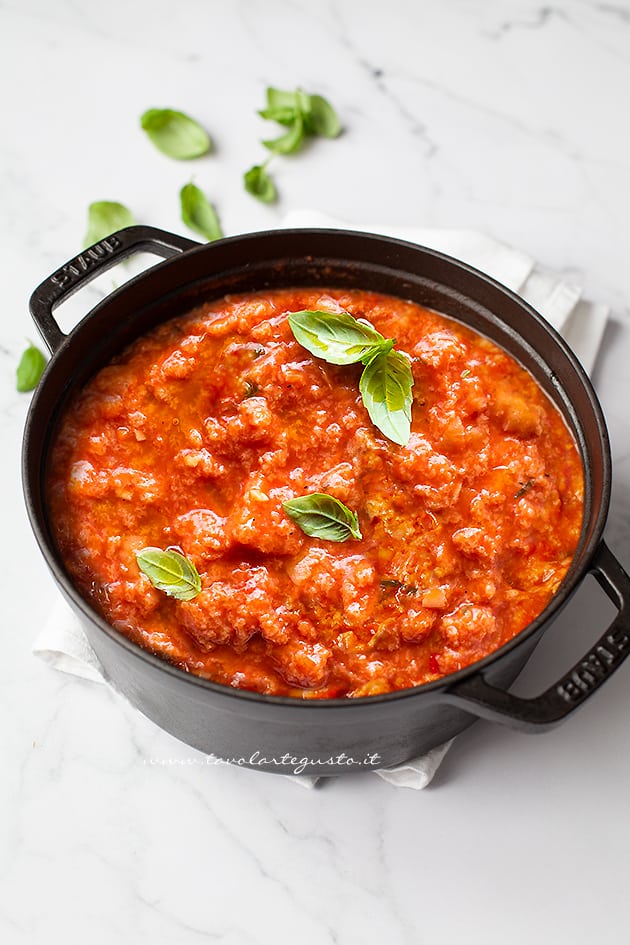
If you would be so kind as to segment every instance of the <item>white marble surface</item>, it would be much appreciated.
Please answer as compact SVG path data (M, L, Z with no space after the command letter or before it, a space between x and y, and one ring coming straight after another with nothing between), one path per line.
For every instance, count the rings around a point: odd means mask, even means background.
M627 938L627 881L630 870L630 666L626 666L573 718L552 733L533 738L481 723L459 738L427 792L400 791L368 776L351 777L307 793L283 778L198 764L199 756L160 731L104 687L53 673L30 656L30 645L56 596L27 525L19 486L19 448L28 397L14 392L14 368L31 327L26 301L34 285L79 249L88 202L108 198L128 203L139 220L179 231L177 190L191 175L216 201L227 233L274 226L289 209L311 207L358 223L366 218L426 226L467 226L515 244L612 305L613 315L594 377L613 439L615 487L606 538L627 567L630 563L630 436L628 423L630 148L627 101L630 84L630 2L564 1L544 6L529 0L415 2L216 2L3 0L0 4L0 69L4 122L0 147L1 241L4 293L0 364L3 461L2 659L0 669L0 939L7 943L194 945L210 939L234 945L392 943L503 945L617 943ZM318 90L336 103L347 130L338 142L319 141L298 157L276 162L275 177L283 199L275 209L261 206L241 190L240 173L263 154L258 142L266 130L255 114L267 83ZM529 664L518 691L539 691L602 629L609 612L594 587L583 588ZM216 141L215 155L190 165L176 164L154 151L137 128L138 115L149 106L180 107L204 120Z

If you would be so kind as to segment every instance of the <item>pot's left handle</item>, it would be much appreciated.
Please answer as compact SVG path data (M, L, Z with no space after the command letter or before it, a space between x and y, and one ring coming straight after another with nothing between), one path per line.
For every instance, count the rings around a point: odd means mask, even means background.
M54 354L67 336L62 332L53 315L54 309L83 286L116 264L139 252L147 252L166 258L201 245L195 241L149 226L132 226L114 233L81 252L38 286L31 296L29 307L33 319L50 352Z

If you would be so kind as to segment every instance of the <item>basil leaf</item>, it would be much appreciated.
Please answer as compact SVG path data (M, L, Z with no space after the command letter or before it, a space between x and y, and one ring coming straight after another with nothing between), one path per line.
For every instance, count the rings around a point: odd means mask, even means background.
M295 107L276 107L260 110L258 113L261 117L267 120L273 120L284 125L291 125L296 117L297 112Z
M299 107L298 91L285 91L271 87L268 87L266 91L267 101L268 108L273 110L278 109L292 109L295 114Z
M46 366L46 359L43 353L35 346L31 342L22 355L16 371L16 386L18 392L27 392L33 390L37 385Z
M205 155L211 148L211 142L208 133L194 119L182 112L170 109L149 109L142 115L140 120L141 126L154 144L161 152L175 159L186 160Z
M363 537L360 531L357 515L337 499L325 493L315 493L284 502L282 507L286 513L300 528L308 536L330 541L341 542L351 537L358 539Z
M262 142L271 152L279 154L291 154L300 149L305 135L317 135L330 138L338 136L341 131L341 125L335 111L328 101L321 95L310 95L299 88L292 92L271 88L267 88L267 107L258 113L265 119L274 120L290 129L279 138Z
M244 185L246 191L265 203L273 203L277 198L277 192L273 181L267 172L264 164L252 166L244 175Z
M88 208L88 225L84 240L84 247L88 247L100 241L118 230L134 225L135 221L131 211L121 203L110 201L98 201L90 204Z
M334 109L326 99L319 95L313 95L309 97L310 99L310 109L307 120L307 130L313 134L329 138L335 138L341 133L341 125L338 117Z
M408 359L401 353L394 351L380 353L369 361L362 374L359 386L363 401L372 421L384 435L399 445L406 446L410 434L413 377Z
M191 182L183 186L180 193L181 216L183 221L189 228L203 236L210 242L221 239L223 235L218 217L214 207L210 204L201 190Z
M344 365L358 362L371 353L380 350L382 345L386 344L385 338L370 325L359 321L346 312L333 313L322 311L303 311L289 313L288 321L296 340L311 353L333 364Z
M305 124L307 124L311 113L312 105L312 96L304 92L302 89L298 88L295 93L296 97L297 109L301 113L305 120Z
M272 120L287 126L292 126L297 119L302 118L306 128L306 123L310 120L311 106L311 97L299 88L292 92L286 92L277 89L267 88L267 94L268 108L259 111L259 115L267 120Z
M263 141L263 145L275 154L288 154L295 153L300 147L304 139L304 121L301 113L297 113L288 131L283 135L275 139Z
M368 365L375 357L381 354L386 354L392 350L394 345L394 339L384 339L377 345L376 345L366 352L360 359L364 365Z
M359 386L363 401L373 423L388 437L400 445L406 445L410 435L413 378L408 358L393 350L394 340L385 338L368 323L355 319L346 312L332 313L321 311L304 310L287 314L289 324L296 340L312 354L336 365L345 365L362 361L365 366Z
M139 569L148 577L155 588L176 599L186 601L195 598L201 591L201 579L193 563L181 554L173 550L164 550L154 547L147 547L136 553L136 557Z

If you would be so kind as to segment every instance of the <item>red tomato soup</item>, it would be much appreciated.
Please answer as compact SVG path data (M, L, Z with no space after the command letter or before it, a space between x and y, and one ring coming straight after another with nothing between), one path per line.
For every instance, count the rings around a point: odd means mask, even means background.
M80 591L118 632L187 671L232 687L303 698L368 696L426 683L470 665L510 640L545 608L568 569L581 530L584 479L576 446L561 416L529 374L495 344L451 320L414 303L366 291L300 288L226 297L161 326L133 344L85 385L65 414L52 453L48 498L55 538L69 572ZM286 315L304 309L340 312L366 319L410 359L414 381L411 436L406 446L395 445L371 422L358 389L362 365L335 366L311 355L294 338ZM335 542L310 537L284 512L283 502L313 493L329 493L357 514L362 538ZM178 550L196 566L202 589L192 600L178 600L157 589L140 569L135 554L147 546Z

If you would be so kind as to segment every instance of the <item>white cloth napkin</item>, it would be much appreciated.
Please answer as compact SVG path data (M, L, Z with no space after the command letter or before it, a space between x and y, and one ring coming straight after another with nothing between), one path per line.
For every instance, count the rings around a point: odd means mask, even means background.
M607 306L582 299L580 287L562 281L536 264L534 260L519 251L479 233L463 230L422 229L413 227L363 226L349 225L312 211L295 211L283 220L286 227L301 226L338 227L385 234L428 246L458 258L481 270L524 297L564 336L588 373L592 370L605 328L608 312ZM50 616L33 644L33 653L55 669L99 683L105 683L98 661L75 616L61 598L54 606ZM430 783L451 743L447 742L424 755L393 768L375 771L376 775L395 786L422 789ZM316 777L286 775L305 788L314 787L320 779Z

